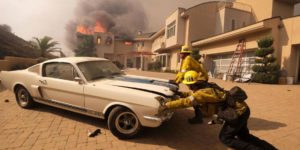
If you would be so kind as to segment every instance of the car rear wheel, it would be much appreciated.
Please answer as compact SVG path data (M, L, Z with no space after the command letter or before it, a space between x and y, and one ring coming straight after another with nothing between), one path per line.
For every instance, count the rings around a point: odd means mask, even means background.
M20 107L27 109L32 108L34 104L34 102L29 92L23 87L18 87L15 93L17 102Z
M121 139L128 139L136 137L141 131L142 127L139 121L137 116L131 111L128 109L127 108L118 106L113 109L109 115L108 120L108 126L111 131L113 134L114 135Z

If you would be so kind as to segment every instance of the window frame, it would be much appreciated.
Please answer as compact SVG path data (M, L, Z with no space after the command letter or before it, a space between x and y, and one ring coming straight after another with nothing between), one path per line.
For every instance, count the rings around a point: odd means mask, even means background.
M232 19L231 24L231 31L235 30L236 28L236 23L235 19Z
M57 79L67 81L74 81L75 83L75 77L79 77L81 80L82 78L77 69L73 64L66 62L50 62L48 63L44 63L42 66L42 71L41 69L42 73L41 76L47 78ZM66 64L71 66L72 68L72 74L74 78L73 80L64 79L55 77L46 76L46 71L45 73L46 69L46 66L50 64L59 64L57 65L62 64Z
M167 33L166 31L167 36L166 34L167 39L168 39L176 35L176 20L174 20L174 21L167 25Z

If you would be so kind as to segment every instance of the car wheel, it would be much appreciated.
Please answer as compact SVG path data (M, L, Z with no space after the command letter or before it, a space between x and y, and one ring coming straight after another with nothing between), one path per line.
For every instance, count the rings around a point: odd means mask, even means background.
M130 110L124 107L122 107L118 106L113 109L109 115L108 120L108 126L111 131L113 134L114 135L120 139L128 139L136 137L141 131L142 127L139 121L137 116Z
M18 87L15 93L17 102L20 107L27 109L31 108L34 104L34 102L29 92L23 87Z

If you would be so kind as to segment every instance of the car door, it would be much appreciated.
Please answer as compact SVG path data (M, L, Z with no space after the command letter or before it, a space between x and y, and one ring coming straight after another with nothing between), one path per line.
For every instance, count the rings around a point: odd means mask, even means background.
M72 64L68 63L54 62L50 62L52 63L47 63L43 65L42 72L42 76L39 80L39 84L41 91L42 98L43 100L47 100L53 103L54 102L59 105L72 106L84 107L84 98L83 91L84 85L79 83L79 82L74 80L74 78L79 76L76 70Z

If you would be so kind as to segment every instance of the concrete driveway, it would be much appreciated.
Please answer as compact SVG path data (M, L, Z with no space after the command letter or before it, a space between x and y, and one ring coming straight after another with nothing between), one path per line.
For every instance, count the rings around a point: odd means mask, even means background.
M219 125L209 126L205 124L199 125L191 125L187 123L187 118L193 116L193 111L189 109L178 110L170 121L158 128L148 128L144 129L144 134L138 138L126 141L119 140L113 136L107 128L106 121L93 118L47 106L41 105L31 110L21 109L16 103L13 93L6 91L0 93L0 149L187 149L222 150L227 148L220 143L218 139ZM296 150L300 149L300 117L297 115L300 114L300 98L299 94L300 90L300 85L273 85L251 84L242 84L212 79L210 80L227 89L235 85L240 86L246 90L249 96L247 102L251 108L252 113L249 122L249 126L251 133L271 143L280 149L287 150ZM175 74L147 72L128 70L128 74L148 76L167 79L174 78ZM88 138L87 134L88 130L92 130L101 128L101 134L93 138ZM188 90L183 85L182 90ZM10 102L4 102L7 98Z

